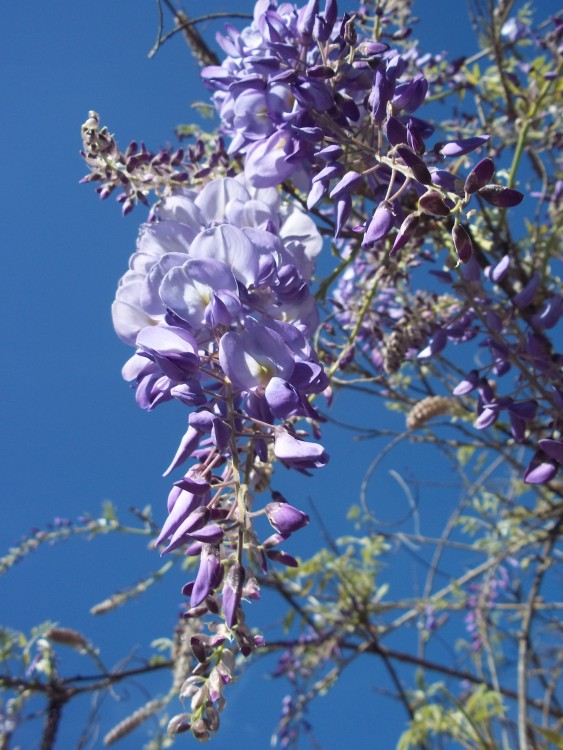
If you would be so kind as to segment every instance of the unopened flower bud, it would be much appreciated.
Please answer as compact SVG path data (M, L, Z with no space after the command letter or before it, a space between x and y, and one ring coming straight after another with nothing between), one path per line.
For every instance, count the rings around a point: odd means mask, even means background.
M422 184L427 185L432 184L432 177L426 165L422 159L414 153L411 149L406 146L399 146L395 149L398 154L411 171L415 179Z
M391 204L387 201L382 201L377 208L367 228L362 245L365 247L373 244L387 235L391 230L394 224L395 219Z
M175 716L170 720L167 726L167 732L170 736L174 736L178 734L184 733L190 730L191 726L189 720L189 714L183 713Z
M419 210L426 214L443 217L449 216L450 212L449 208L440 194L434 190L430 190L419 198L418 205Z
M481 188L488 184L493 176L495 171L495 167L493 161L488 157L481 160L472 170L467 177L464 186L465 193L471 194L475 193Z
M465 264L470 258L472 254L472 244L470 236L461 224L455 224L452 230L452 237L455 249L460 261Z
M478 190L478 194L493 206L501 208L509 208L520 204L525 196L522 193L516 190L498 185L490 184L483 187Z
M407 216L402 223L400 227L391 250L389 254L392 255L407 244L412 237L413 237L420 222L420 214L414 213Z

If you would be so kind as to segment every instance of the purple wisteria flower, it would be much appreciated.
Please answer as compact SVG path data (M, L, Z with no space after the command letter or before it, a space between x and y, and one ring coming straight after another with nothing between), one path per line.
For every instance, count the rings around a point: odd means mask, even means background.
M422 104L428 91L428 84L423 74L404 80L407 61L385 43L364 40L355 28L354 19L347 15L338 20L336 2L328 2L321 14L317 0L297 9L288 3L260 2L256 3L253 23L241 31L228 26L225 35L217 35L218 42L226 56L220 66L208 66L202 73L205 84L214 91L213 99L221 119L223 132L232 138L228 153L245 154L245 173L249 182L258 187L277 185L290 177L300 187L309 188L315 169L315 159L324 149L327 139L338 139L343 131L350 132L359 127L370 117L378 123L386 119L389 107L397 114L404 112L406 118ZM404 141L417 148L421 147L420 135L411 121ZM319 182L315 192L321 196L327 187Z
M267 557L282 564L297 564L289 554L260 548L252 530L252 514L233 483L234 461L253 467L255 460L268 461L268 443L285 465L302 471L324 465L328 458L322 446L293 437L291 421L300 417L320 419L307 398L322 391L329 385L327 377L308 339L317 323L316 304L309 285L323 241L313 221L293 204L282 203L276 189L250 187L243 177L211 179L200 192L183 190L162 200L153 211L152 222L143 226L129 269L120 282L113 308L114 327L123 340L136 346L136 352L122 370L125 378L136 383L136 400L146 410L172 398L191 408L185 433L165 476L190 460L194 462L169 493L166 518L156 541L164 554L184 549L200 558L197 577L183 589L190 598L189 618L209 610L219 614L221 601L227 627L235 629L243 650L251 649L240 612L245 570L242 561L245 555L265 568ZM283 529L284 538L305 525L309 518L289 504L269 503L266 512L275 528ZM240 548L240 529L244 529L245 549ZM276 420L291 420L287 426L276 425ZM217 596L222 585L222 600Z
M309 523L309 516L293 506L286 502L275 501L268 504L265 508L266 514L271 525L276 531L284 537L288 536Z

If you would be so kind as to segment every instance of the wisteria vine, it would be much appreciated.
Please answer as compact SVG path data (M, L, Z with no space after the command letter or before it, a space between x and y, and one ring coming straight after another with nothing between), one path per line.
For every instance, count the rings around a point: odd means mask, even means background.
M294 3L258 0L248 26L227 24L215 39L222 54L200 72L219 122L216 133L206 134L194 126L178 131L186 143L153 153L143 144L131 143L124 152L93 110L82 127L83 157L102 200L114 194L127 215L140 203L149 208L128 267L118 284L111 315L117 336L136 350L122 368L140 408L150 411L169 401L180 407L183 436L164 476L173 478L162 523L142 518L161 555L190 559L182 614L172 647L170 695L147 703L107 734L103 744L111 745L179 696L187 709L166 721L169 737L189 731L204 742L218 731L226 686L237 677L237 660L269 645L244 611L264 586L274 587L299 614L306 632L282 651L276 676L286 675L296 690L285 699L277 739L281 747L295 746L300 731L310 729L304 714L308 700L328 688L352 651L381 657L411 721L399 747L429 747L429 736L448 730L464 747L484 747L468 707L457 725L442 703L432 717L403 689L392 659L440 671L424 652L426 642L460 608L472 653L488 663L480 676L443 667L442 671L476 687L472 697L493 716L502 715L501 699L517 700L516 736L521 750L535 730L525 716L539 701L527 692L530 634L541 583L556 549L561 521L561 484L556 477L563 462L563 356L557 349L563 311L557 236L563 182L557 168L555 93L560 90L562 18L557 15L535 30L526 11L510 17L511 3L499 4L490 23L503 21L488 53L498 69L481 82L466 60L422 53L411 36L412 2L367 2L343 13L334 0ZM480 550L489 558L434 595L432 571L423 597L393 621L382 615L385 590L374 590L378 560L397 540L379 533L353 541L362 551L321 552L302 566L291 553L291 539L311 518L277 490L277 465L308 476L330 461L321 433L335 392L346 388L381 399L405 417L406 432L394 436L385 451L404 440L436 442L454 465L478 449L493 451L511 472L504 491L486 496L487 512L513 530L518 521L507 496L535 497L527 534L514 531L500 551L499 528L490 522ZM489 632L500 604L521 613L516 691L500 684ZM416 659L382 644L383 637L418 617L421 647ZM542 548L528 602L518 601L512 572L531 564L523 555L531 543ZM470 487L436 547L433 572L454 525L475 526L461 512L487 483L481 480ZM52 642L94 652L81 636L53 626L42 635L41 652L49 656ZM93 608L95 615L113 609L165 574L168 564L144 583ZM509 216L535 200L536 221L527 233L513 230ZM451 121L435 113L442 99L471 97L476 98ZM561 719L560 708L542 671L545 721ZM365 500L367 484L385 450L374 461L362 486L363 521L368 529L374 520ZM325 607L308 592L323 588L335 578L337 594ZM528 190L519 174L526 154L540 190ZM527 62L518 45L536 45L542 52L541 64ZM198 37L184 12L175 21L196 47ZM442 417L452 431L435 439L429 425ZM102 533L102 524L86 519L88 533ZM8 567L25 553L16 550L1 562ZM503 724L500 747L511 747ZM503 51L514 50L510 65L503 64ZM201 62L214 57L206 45ZM408 543L426 542L415 533Z

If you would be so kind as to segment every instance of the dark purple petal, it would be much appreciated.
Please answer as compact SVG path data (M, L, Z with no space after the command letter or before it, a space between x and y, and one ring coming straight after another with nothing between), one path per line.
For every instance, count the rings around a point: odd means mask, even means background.
M418 129L412 122L410 119L407 125L407 143L414 152L419 155L424 154L426 150L426 145Z
M521 310L531 304L536 296L536 292L541 281L541 277L539 273L535 273L521 291L512 298L513 303Z
M494 163L490 158L486 157L477 164L467 176L464 187L465 192L469 194L473 194L489 183L493 176L495 171L495 167Z
M454 247L459 259L463 263L468 263L473 251L471 239L464 227L460 224L454 224L452 231L452 236Z
M385 119L387 112L387 105L392 94L392 86L387 79L385 70L379 66L375 73L373 85L369 100L371 107L373 117L375 121L380 123Z
M551 439L543 439L538 442L540 447L546 455L558 462L559 464L563 465L563 441Z
M511 432L514 438L517 443L521 443L524 441L525 435L526 424L524 419L519 416L511 411L509 411L509 417L511 425Z
M397 146L401 144L405 144L407 141L407 131L405 127L398 118L392 116L388 118L386 125L386 135L389 142L392 146Z
M516 402L509 405L508 410L513 413L514 413L524 420L531 420L536 416L538 404L533 400L527 400L529 401Z
M402 223L396 236L391 250L389 254L391 255L395 253L400 249L406 245L415 233L420 222L420 216L418 213L414 213L407 216Z
M419 210L426 214L442 217L450 216L450 208L449 208L440 194L434 190L430 190L422 195L419 199L418 204Z
M285 552L281 550L268 550L266 553L267 557L272 560L280 563L289 567L298 567L298 563L296 559L292 556Z
M447 335L445 331L441 330L437 330L432 337L428 346L418 353L417 358L420 359L425 359L430 358L441 352L445 347L447 343Z
M393 106L397 109L402 109L408 112L412 112L422 105L428 91L428 82L422 74L418 74L412 81L405 83L397 84L393 98Z
M563 296L559 294L556 294L543 306L540 312L532 316L532 322L539 327L548 329L554 327L559 321L563 312Z
M509 208L519 205L522 201L524 197L523 193L513 189L491 184L483 187L478 190L478 194L493 206L501 208Z
M396 148L397 155L398 154L411 171L415 179L419 182L426 185L432 184L432 177L424 161L409 148L405 146L400 146Z
M224 533L221 527L217 524L213 523L209 523L201 528L190 531L190 537L202 543L215 544L221 542L224 536Z

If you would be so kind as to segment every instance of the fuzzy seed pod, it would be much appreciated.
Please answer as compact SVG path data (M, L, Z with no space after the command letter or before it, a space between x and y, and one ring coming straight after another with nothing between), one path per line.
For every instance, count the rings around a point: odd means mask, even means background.
M430 396L416 403L408 413L406 417L406 425L408 430L414 430L423 426L426 422L435 417L451 413L457 405L456 400L450 397L436 396Z
M148 718L157 711L164 705L162 700L156 699L150 701L136 711L118 724L105 735L103 739L103 745L106 747L113 744L129 734L138 727Z
M79 632L69 628L54 627L49 629L44 636L52 642L67 645L76 648L83 648L88 646L88 640Z

